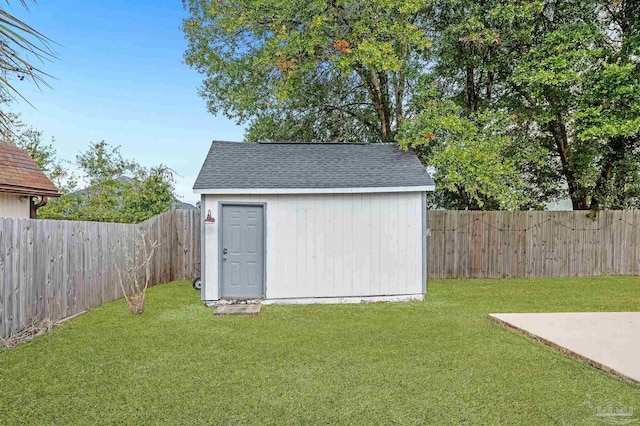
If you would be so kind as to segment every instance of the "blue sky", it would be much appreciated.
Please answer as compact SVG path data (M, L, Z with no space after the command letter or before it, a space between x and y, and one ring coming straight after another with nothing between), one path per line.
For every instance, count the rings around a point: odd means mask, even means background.
M205 101L196 94L203 77L181 62L186 45L180 26L186 14L180 0L142 1L115 0L102 2L62 0L39 0L37 4L31 4L25 12L16 0L8 10L59 44L52 46L59 58L43 64L42 68L57 79L48 80L52 88L38 89L25 81L20 83L20 90L35 107L21 101L13 106L13 111L21 113L24 122L44 132L46 141L55 136L55 145L61 158L73 160L78 152L86 149L89 143L104 140L113 145L120 145L123 155L147 166L165 164L178 172L176 190L185 202L196 202L191 188L212 140L243 140L243 128L222 116L216 117L207 112Z

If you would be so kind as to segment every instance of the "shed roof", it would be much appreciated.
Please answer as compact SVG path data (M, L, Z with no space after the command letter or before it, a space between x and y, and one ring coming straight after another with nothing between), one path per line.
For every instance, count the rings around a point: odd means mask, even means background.
M0 141L0 192L34 196L60 196L58 190L46 175L42 171L34 160L27 153L16 146L2 141Z
M261 192L266 189L279 191L273 192L324 192L334 188L338 192L347 188L356 190L348 192L368 192L375 187L379 191L392 188L399 189L434 190L434 181L413 151L403 151L395 144L362 144L278 143L246 143L214 141L205 160L194 186L196 192L205 193L217 190L244 192Z

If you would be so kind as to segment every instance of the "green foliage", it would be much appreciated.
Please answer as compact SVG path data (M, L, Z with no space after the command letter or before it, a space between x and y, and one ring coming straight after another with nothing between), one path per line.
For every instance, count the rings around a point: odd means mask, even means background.
M16 83L26 80L31 82L38 86L48 86L46 78L50 76L41 69L39 64L56 57L55 53L50 48L51 41L41 33L26 23L15 17L10 11L10 1L5 1L0 7L0 61L0 104L5 104L19 98L28 102L21 93L19 87ZM5 133L9 132L13 125L14 115L0 109L0 132ZM19 2L24 8L28 8L29 0L20 0Z
M404 148L413 148L422 158L423 163L433 169L437 185L434 205L442 207L460 208L461 198L467 204L463 207L470 209L515 209L528 200L523 190L524 186L514 151L513 141L503 130L507 125L506 119L498 114L492 114L487 111L464 117L460 106L451 101L434 99L427 102L416 118L407 122L399 139L400 146Z
M8 129L1 134L4 141L14 144L23 150L27 152L54 184L60 192L66 192L75 186L76 182L75 177L68 168L69 164L63 160L59 159L55 147L55 140L53 137L50 143L46 143L43 139L43 132L28 125L22 122L19 114L8 113L7 118L9 125Z
M392 1L384 0L323 2L319 0L305 1L254 0L245 2L212 2L208 0L187 0L185 4L191 16L184 23L184 29L189 45L185 58L185 62L207 77L200 91L212 113L222 112L242 122L249 121L251 139L276 140L295 137L335 136L338 140L355 141L365 132L365 140L375 136L383 140L392 140L402 113L404 94L420 59L420 54L430 45L420 19L427 5L414 0ZM314 131L289 133L285 124L293 115L296 128L303 129L305 122L316 123ZM358 130L336 134L334 120L349 120Z
M50 198L47 206L38 210L38 218L48 218L69 219L62 212L78 210L80 199L74 195L77 187L77 176L72 172L70 163L59 158L55 146L55 141L53 137L50 143L43 142L43 132L32 127L22 122L19 115L11 113L7 115L9 126L3 135L4 140L17 146L26 151L48 177L63 196L59 198Z
M520 201L520 208L538 208L548 200L569 195L575 209L629 208L639 205L640 129L638 125L639 92L638 63L631 52L637 52L638 22L640 3L625 1L613 3L594 0L575 0L564 2L548 2L492 1L479 3L463 0L438 2L433 16L436 27L434 80L445 89L439 99L452 101L463 107L458 113L461 119L474 118L478 113L509 117L494 130L495 161L499 161L503 136L511 139L511 150L516 156L511 163L520 171L521 179L511 181L505 173L502 183L513 192L526 194ZM467 188L459 187L450 206L469 208ZM469 157L468 153L452 150L444 164L455 165ZM422 141L414 140L413 145L421 145ZM448 175L440 173L439 181Z
M39 218L63 219L108 222L136 223L168 210L176 199L174 188L174 171L163 165L150 168L142 167L134 161L123 159L119 147L113 147L103 141L98 143L91 143L89 149L77 155L75 164L78 170L80 181L86 185L84 189L76 189L65 191L60 199L53 199L44 207L39 210Z
M568 186L568 191L575 209L629 208L640 206L640 121L638 113L640 109L640 85L638 65L628 53L633 50L626 47L635 30L616 24L617 14L622 14L626 20L640 12L640 5L626 2L604 5L596 1L583 1L572 4L568 3L556 11L547 31L519 58L509 79L515 88L515 94L520 101L509 105L517 113L523 127L535 126L536 131L525 136L524 143L536 139L559 159L557 166Z
M310 80L300 84L295 96L289 97L257 113L246 132L245 137L250 142L267 141L341 141L378 142L380 137L376 128L377 116L371 109L357 107L367 103L367 93L351 89L357 82L352 78L345 77L336 71L324 73L319 79L311 75Z
M636 63L608 63L603 61L589 77L589 82L585 87L578 106L574 114L576 131L584 152L582 159L590 164L583 167L591 174L587 176L589 187L593 188L591 198L591 206L598 208L636 208L640 206L640 66Z
M135 162L123 158L118 147L111 146L105 142L91 143L87 150L78 154L73 164L58 157L54 139L49 143L42 141L43 132L25 124L20 119L19 115L9 113L8 118L10 126L1 136L8 142L14 144L27 152L51 180L63 196L56 198L50 198L47 205L38 209L38 219L57 219L114 222L137 223L168 210L176 200L174 171L166 166L144 167Z
M591 397L594 403L613 401L635 411L640 399L640 388L486 320L489 312L546 312L637 311L639 307L640 277L596 277L586 278L495 280L431 280L425 302L339 305L265 306L258 317L214 317L186 280L149 289L144 313L141 317L128 314L124 299L104 305L24 345L0 352L0 424L327 424L370 424L571 425L596 424L602 419L585 402Z
M248 124L248 141L277 140L360 142L393 141L418 150L425 164L435 167L439 191L435 204L451 208L542 208L547 201L569 196L575 209L627 208L640 206L640 77L640 1L576 0L550 2L543 0L434 0L430 2L377 0L359 1L300 1L251 0L243 2L184 0L190 15L183 24L189 46L184 59L206 78L200 91L213 113L221 112Z
M124 212L127 222L137 223L145 220L152 216L165 212L171 208L172 203L176 201L176 196L174 190L174 171L166 166L160 165L155 167L147 168L137 167L129 186L123 194L123 200Z

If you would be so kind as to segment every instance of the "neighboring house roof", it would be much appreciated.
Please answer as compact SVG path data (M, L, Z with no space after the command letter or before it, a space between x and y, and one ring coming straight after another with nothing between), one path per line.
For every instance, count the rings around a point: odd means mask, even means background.
M261 144L214 141L205 160L194 186L195 192L211 192L218 190L227 191L245 189L237 192L260 192L264 189L281 190L276 192L306 192L300 189L308 189L312 192L324 192L320 190L351 188L357 190L352 192L368 192L367 188L377 188L381 191L385 189L410 187L419 190L434 190L434 181L413 151L403 151L395 144L378 143L374 144L262 143Z
M14 145L0 141L0 192L32 196L43 196L56 197L60 195L57 189L47 176L43 173L35 161L24 151Z
M173 210L197 210L197 207L191 204L177 200L172 203L171 208Z

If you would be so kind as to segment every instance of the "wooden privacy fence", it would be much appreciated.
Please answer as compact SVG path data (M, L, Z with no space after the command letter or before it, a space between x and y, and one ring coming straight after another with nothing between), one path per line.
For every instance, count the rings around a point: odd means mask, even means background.
M125 267L125 247L133 254L139 229L148 230L146 238L160 242L151 266L151 285L192 277L200 260L200 216L198 211L178 210L165 213L138 224L125 224L19 219L0 219L0 337L20 328L31 318L36 317L57 320L121 297L116 270ZM559 212L537 211L510 212L430 211L428 215L430 234L428 238L428 278L482 278L587 276L611 274L636 275L640 273L640 213L636 211L602 211L595 220L588 218L586 212Z
M549 277L612 275L637 275L640 271L640 214L637 210L600 212L595 220L588 217L586 211L518 211L514 212L502 211L473 212L467 211L429 211L429 227L432 233L428 239L428 276L432 278L459 278Z
M48 318L55 321L82 311L122 297L116 270L126 266L125 248L135 257L136 240L140 238L137 230L148 230L146 238L160 242L151 265L151 285L182 279L191 278L194 274L195 264L200 262L200 222L198 211L177 210L164 213L139 224L127 224L19 219L0 219L0 337L5 337L13 330L21 329L30 318Z

